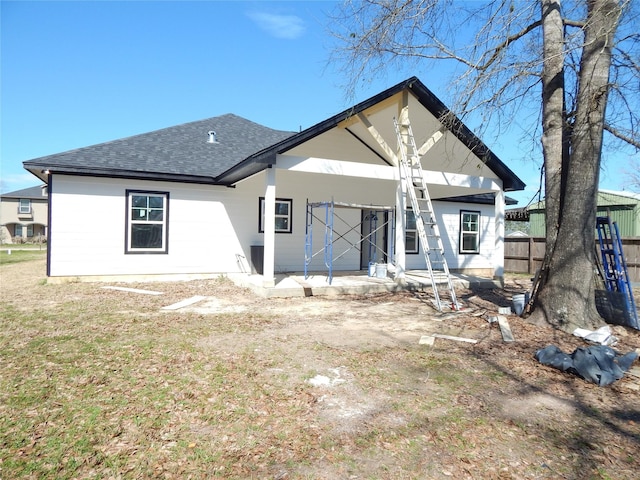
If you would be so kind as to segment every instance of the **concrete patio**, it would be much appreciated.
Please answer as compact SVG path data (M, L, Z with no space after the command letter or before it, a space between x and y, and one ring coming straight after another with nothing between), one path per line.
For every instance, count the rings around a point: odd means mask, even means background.
M367 271L335 271L330 284L328 272L310 272L305 280L305 273L297 272L276 274L274 287L264 287L264 276L256 274L232 276L228 277L238 285L248 288L258 295L269 298L276 297L328 296L381 293L388 292L429 290L433 287L427 270L412 270L406 272L404 281L396 281L391 270L384 279L368 275ZM451 274L454 288L492 288L501 287L499 280L459 274ZM446 279L442 274L436 277L437 284L446 284Z

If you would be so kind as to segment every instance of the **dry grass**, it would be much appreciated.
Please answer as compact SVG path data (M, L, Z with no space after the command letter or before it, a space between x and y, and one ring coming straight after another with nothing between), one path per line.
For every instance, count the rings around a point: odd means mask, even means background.
M430 349L396 336L390 327L373 335L369 328L353 328L359 319L371 320L382 307L401 316L425 310L425 303L409 295L338 299L260 300L224 281L131 285L166 292L158 297L104 289L95 284L45 285L43 259L0 266L2 285L0 356L0 478L66 479L93 478L357 479L458 478L571 478L632 479L640 469L640 400L626 379L605 390L534 363L532 349L551 339L568 348L573 339L536 337L536 331L512 318L512 327L519 342L505 347L496 330L479 317L448 320L446 329L466 329L481 340L476 346L443 342ZM241 309L162 311L161 307L198 293ZM640 346L637 332L628 332L624 346ZM307 380L321 377L329 383L314 387ZM470 306L478 296L466 295Z

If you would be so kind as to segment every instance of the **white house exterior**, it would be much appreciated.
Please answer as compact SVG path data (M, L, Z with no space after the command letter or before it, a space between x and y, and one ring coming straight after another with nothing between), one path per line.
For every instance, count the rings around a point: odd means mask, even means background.
M118 276L202 276L250 273L253 251L259 248L264 286L272 286L277 272L301 272L305 266L305 244L310 241L307 203L350 205L340 209L337 248L331 266L336 270L361 270L369 260L361 247L368 205L386 207L390 220L376 240L386 252L382 260L396 265L396 275L402 277L406 270L426 268L423 254L414 252L416 243L405 215L392 215L406 210L406 186L400 183L394 117L411 121L451 271L501 277L503 273L503 248L505 191L525 188L521 180L457 119L446 128L439 120L447 109L415 76L344 112L299 133L273 131L231 114L81 149L27 161L24 167L48 183L50 208L48 276L90 279ZM312 258L306 268L319 272L327 268L322 254ZM323 249L324 230L314 232L312 250ZM349 244L360 246L337 256Z

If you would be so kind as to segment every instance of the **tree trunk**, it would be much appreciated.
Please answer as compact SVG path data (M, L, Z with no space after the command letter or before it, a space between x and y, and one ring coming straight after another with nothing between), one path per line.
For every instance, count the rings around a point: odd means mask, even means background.
M540 272L536 279L530 305L525 309L529 313L531 304L536 304L540 289L547 281L552 255L555 247L561 218L560 214L564 201L565 184L562 173L566 171L569 154L566 123L564 67L565 61L565 28L562 17L561 0L541 0L541 17L543 44L542 95L542 135L541 139L544 162L545 184L545 255Z
M541 287L532 318L534 322L546 322L567 331L573 331L576 327L591 328L603 323L595 308L594 289L594 252L596 208L605 110L609 85L609 72L611 61L611 44L621 13L617 0L589 0L588 5L588 16L584 31L585 39L580 68L576 115L570 138L571 149L566 168L562 170L561 176L564 187L561 196L563 200L559 206L558 229L554 247L549 260L546 283ZM548 200L545 208L549 208Z
M564 27L562 18L560 0L542 0L543 56L544 60L542 76L542 142L545 171L545 207L546 245L544 265L548 265L555 246L560 220L560 213L563 203L563 188L562 176L565 139L564 83ZM546 269L540 281L544 283L546 279Z

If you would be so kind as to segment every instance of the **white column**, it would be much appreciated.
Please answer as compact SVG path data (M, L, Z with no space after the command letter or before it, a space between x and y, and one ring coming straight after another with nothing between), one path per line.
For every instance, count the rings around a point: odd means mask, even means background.
M495 193L495 239L494 262L494 278L499 279L502 284L504 277L504 251L505 217L505 198L504 191L500 190Z
M396 255L396 274L395 279L401 282L405 280L406 262L406 216L405 212L406 208L407 180L403 178L402 169L402 146L398 144L396 154L399 180L397 184L396 193L396 239L395 243ZM399 106L398 116L400 127L406 136L408 127L404 126L409 124L408 95L406 89L402 94L401 104Z
M271 287L275 286L275 274L274 270L275 260L275 210L276 188L276 168L266 168L265 192L264 235L263 281L263 287Z
M404 180L402 180L397 182L396 194L396 208L395 231L395 256L396 268L395 279L405 279L406 261L405 232L406 226L405 203L406 199L405 197Z

